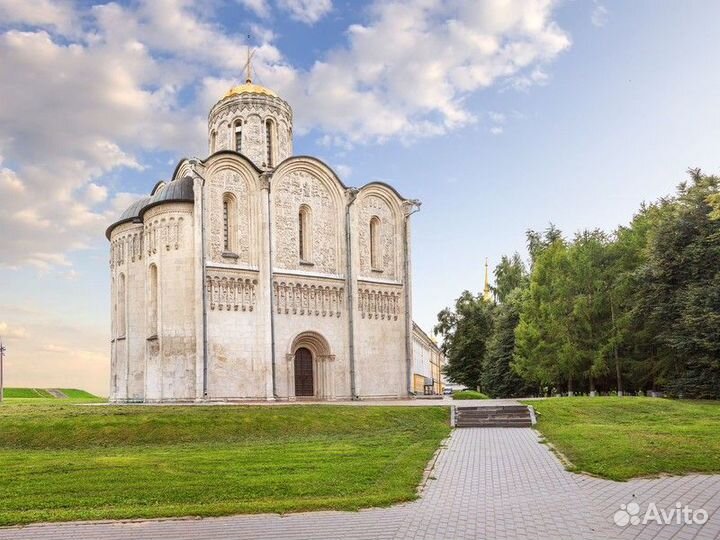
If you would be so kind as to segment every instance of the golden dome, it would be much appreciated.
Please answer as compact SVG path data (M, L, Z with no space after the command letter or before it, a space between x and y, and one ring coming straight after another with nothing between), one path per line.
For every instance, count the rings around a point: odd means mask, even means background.
M246 93L250 93L266 95L273 97L279 97L275 92L265 87L258 85L254 84L251 82L246 82L246 83L232 87L223 97L223 99L234 95L238 95Z

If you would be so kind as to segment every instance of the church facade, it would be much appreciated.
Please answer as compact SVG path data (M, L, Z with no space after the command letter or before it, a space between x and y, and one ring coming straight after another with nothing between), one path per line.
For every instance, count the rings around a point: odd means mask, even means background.
M115 402L166 402L259 400L407 398L414 392L413 349L437 347L430 340L415 344L411 312L410 219L420 202L404 198L388 185L374 181L358 189L345 186L332 169L314 157L293 155L293 120L291 106L272 91L249 81L233 88L210 110L208 126L209 158L185 159L179 162L170 181L158 183L149 195L130 206L107 231L110 247L112 320L110 401Z

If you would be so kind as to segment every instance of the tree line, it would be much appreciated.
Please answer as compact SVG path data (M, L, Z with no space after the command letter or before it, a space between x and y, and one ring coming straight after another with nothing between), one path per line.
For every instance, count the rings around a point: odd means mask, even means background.
M641 206L630 223L609 233L597 229L580 231L569 239L552 224L544 231L527 231L528 263L517 254L502 257L494 272L493 301L484 301L482 295L464 291L452 307L440 311L435 331L443 340L442 347L448 361L444 372L451 381L479 390L493 397L512 397L560 392L576 393L603 392L634 393L656 391L679 397L720 399L720 179L695 169L689 171L690 180L679 185L675 194Z

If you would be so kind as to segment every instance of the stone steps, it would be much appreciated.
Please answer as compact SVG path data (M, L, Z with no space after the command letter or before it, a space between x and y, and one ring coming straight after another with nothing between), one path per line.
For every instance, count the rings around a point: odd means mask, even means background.
M485 407L481 406L469 407L461 406L455 407L454 414L454 426L458 428L473 427L531 427L533 423L530 410L527 406L517 405L509 405L505 406L497 406Z

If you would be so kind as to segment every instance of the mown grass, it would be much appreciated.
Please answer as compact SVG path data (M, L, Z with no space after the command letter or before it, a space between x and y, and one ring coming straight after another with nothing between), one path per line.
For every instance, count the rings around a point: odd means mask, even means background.
M454 392L452 395L453 399L457 400L476 399L489 399L489 397L483 393L471 390L461 390L463 391Z
M17 398L31 399L44 398L53 398L53 396L46 391L41 389L29 388L5 388L3 392L3 396L10 399Z
M33 388L5 388L3 393L4 397L11 399L58 399L45 389ZM58 389L71 399L88 399L99 400L102 399L86 391L77 389Z
M283 512L326 509L349 510L413 500L424 468L442 439L449 435L449 410L438 407L287 406L154 407L75 406L56 401L53 405L7 404L0 408L0 526L45 521L223 515L236 513Z
M62 388L58 389L69 398L72 399L101 399L96 396L86 391L79 389L72 389Z
M615 480L625 480L635 477L669 474L704 473L720 473L720 402L685 401L633 397L557 398L529 402L540 414L537 426L542 435L572 462L571 470L584 472Z

